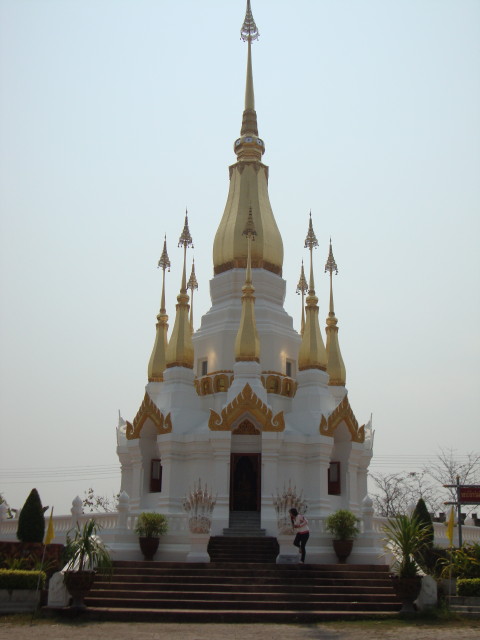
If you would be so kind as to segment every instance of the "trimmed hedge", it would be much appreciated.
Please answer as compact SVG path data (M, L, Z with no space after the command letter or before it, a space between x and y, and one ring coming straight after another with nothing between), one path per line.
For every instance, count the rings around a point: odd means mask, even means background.
M475 578L471 579L457 579L457 595L467 597L480 597L480 578Z
M16 589L23 590L33 590L37 589L37 584L41 590L45 587L46 576L45 572L41 571L14 570L0 569L0 589L12 590Z
M17 537L21 542L35 542L40 543L43 541L45 532L45 524L44 511L38 491L34 488L30 493L20 513L18 522Z

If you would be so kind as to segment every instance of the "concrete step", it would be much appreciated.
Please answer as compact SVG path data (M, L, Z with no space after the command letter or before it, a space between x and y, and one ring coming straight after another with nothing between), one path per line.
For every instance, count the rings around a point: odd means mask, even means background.
M90 607L80 614L82 619L92 621L169 622L208 623L235 623L239 624L268 623L287 624L291 623L306 624L338 620L388 619L398 616L398 610L389 612L353 611L340 610L334 611L325 610L321 611L298 611L283 608L277 611L266 610L246 611L240 611L235 608L228 610L219 611L182 609L141 609L123 608L113 609L102 607ZM65 617L78 617L79 613L67 608L57 609L44 607L43 611L47 615L61 615Z
M400 610L400 603L393 591L387 568L374 565L279 565L266 562L260 563L223 562L214 563L115 562L113 577L97 574L93 589L85 600L88 607L86 616L90 619L147 621L145 620L204 622L210 621L241 622L307 622L332 619L395 615ZM69 615L67 607L59 612Z
M88 597L84 600L87 606L113 608L122 607L128 604L128 608L175 609L212 610L220 611L232 609L253 611L262 610L276 610L286 608L298 611L327 610L334 611L340 610L349 611L355 611L359 609L372 612L379 611L398 611L399 607L396 601L386 602L371 601L367 602L337 601L328 601L321 600L308 602L304 599L288 599L282 598L259 600L254 596L247 600L236 598L237 594L233 594L228 598L224 597L220 599L207 598L187 599L183 598L171 599L157 597L148 599L131 597L129 599L97 597Z

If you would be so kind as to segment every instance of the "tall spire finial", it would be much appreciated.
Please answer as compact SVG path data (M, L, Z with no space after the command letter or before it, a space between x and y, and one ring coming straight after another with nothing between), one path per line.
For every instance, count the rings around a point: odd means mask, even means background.
M192 337L191 326L189 316L189 297L187 292L186 269L186 252L188 247L193 247L192 237L191 237L188 224L188 211L186 209L184 227L177 246L184 248L184 254L182 280L180 292L177 297L176 316L174 325L166 354L166 367L169 368L178 366L192 369L194 355L192 343Z
M250 4L250 0L247 0L247 4L245 17L244 22L241 29L241 40L250 42L253 40L257 40L260 35L254 20L253 17Z
M165 233L163 250L160 258L158 262L158 268L161 268L163 272L162 279L162 293L160 313L163 314L166 312L165 307L165 272L168 268L169 273L171 265L167 252L166 237Z
M184 227L181 235L179 239L178 248L183 246L184 250L184 260L182 281L181 290L182 294L187 292L186 275L186 251L188 247L194 248L192 238L189 230L188 221L188 211L186 208Z
M318 299L315 293L313 271L313 249L319 245L313 229L311 213L310 211L309 226L305 242L305 248L308 248L310 252L310 279L307 299L306 300L306 313L305 326L300 347L298 359L299 370L314 369L326 370L327 362L327 355L320 331L318 316L319 309L317 305Z
M252 64L251 45L252 41L257 40L259 36L259 32L253 18L250 6L250 0L247 0L247 5L245 18L240 32L242 40L247 42L248 46L247 67L245 95L245 102L242 121L241 134L241 138L235 141L234 149L239 159L252 160L260 160L265 150L263 141L257 137L258 133L257 119L255 107Z
M312 253L314 248L318 247L318 241L315 235L313 228L311 212L310 210L309 225L307 235L305 241L305 248L308 248L310 252L310 271L309 292L308 290L309 295L315 295L314 281L313 272L313 257Z
M158 262L158 268L162 268L162 289L160 311L157 316L156 333L155 341L148 367L148 378L149 382L159 382L163 381L163 373L166 367L166 353L167 347L168 317L165 306L165 270L170 271L171 264L168 255L165 234L163 249L161 256Z
M299 281L297 285L296 293L301 295L301 301L302 299L301 306L302 310L301 319L301 335L303 336L305 324L305 307L304 300L305 294L308 290L308 284L306 280L304 269L303 258L302 260L301 271Z
M190 325L193 334L193 300L194 290L198 290L198 282L196 278L195 269L195 263L193 257L192 263L192 267L190 277L187 284L187 289L191 290L190 291Z
M330 280L330 297L329 312L327 320L326 332L327 372L329 375L329 385L334 386L345 386L346 380L346 370L341 353L338 338L338 329L337 325L338 321L335 316L333 298L333 272L338 275L338 269L333 254L331 238L329 248L329 253L325 267L325 272L329 272Z
M338 274L338 269L333 255L331 238L330 237L329 252L327 261L325 265L325 273L329 271L330 277L330 297L329 316L334 317L333 292L332 277L334 270L336 275Z

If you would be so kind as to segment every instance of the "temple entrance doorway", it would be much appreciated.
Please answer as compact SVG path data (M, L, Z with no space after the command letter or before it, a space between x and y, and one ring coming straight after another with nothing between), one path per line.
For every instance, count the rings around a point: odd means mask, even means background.
M260 511L260 489L261 453L231 453L230 499L230 511Z

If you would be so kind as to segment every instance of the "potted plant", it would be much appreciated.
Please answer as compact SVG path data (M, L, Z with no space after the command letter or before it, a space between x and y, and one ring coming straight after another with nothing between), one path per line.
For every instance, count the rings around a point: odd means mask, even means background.
M351 512L347 510L341 509L327 517L325 524L326 530L333 535L333 547L340 563L345 563L353 548L353 542L359 531L358 525L360 520Z
M85 609L84 598L91 589L97 569L110 573L112 568L112 562L107 548L98 536L99 527L94 519L89 519L81 528L78 522L73 535L67 534L65 550L65 556L67 563L64 575L64 583L72 598L72 607L79 609Z
M418 566L415 559L423 550L430 534L428 526L416 516L400 514L389 520L382 530L385 536L384 541L385 548L393 554L394 560L392 566L394 572L391 576L393 586L402 603L402 612L415 612L413 602L417 599L421 588L421 577L418 571Z
M152 561L159 545L159 538L167 532L168 528L168 521L165 515L153 512L144 512L139 515L135 528L135 531L139 537L140 547L146 561Z

